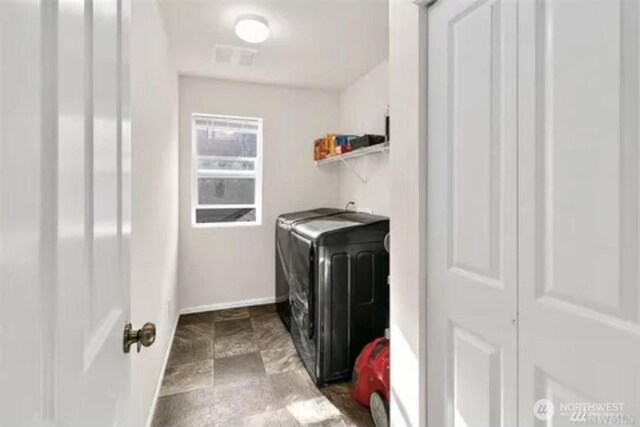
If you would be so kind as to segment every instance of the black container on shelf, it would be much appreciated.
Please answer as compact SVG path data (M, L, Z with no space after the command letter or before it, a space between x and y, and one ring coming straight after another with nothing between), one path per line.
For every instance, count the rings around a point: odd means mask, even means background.
M386 139L386 137L382 135L373 135L368 134L355 138L350 141L350 147L352 151L356 149L384 143Z
M385 114L385 140L388 141L390 140L390 108L388 105Z

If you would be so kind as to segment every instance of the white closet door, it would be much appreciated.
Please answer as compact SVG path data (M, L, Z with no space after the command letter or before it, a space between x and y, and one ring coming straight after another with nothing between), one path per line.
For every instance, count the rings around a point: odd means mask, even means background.
M639 235L640 207L638 127L639 123L639 3L635 0L519 1L519 70L520 282L519 426L570 426L579 421L584 425L624 425L632 415L640 423L640 350ZM622 407L571 411L567 403L621 403ZM551 414L549 405L540 404L535 416L532 407L540 399L548 399L555 405L555 414ZM601 419L605 412L618 418Z
M428 419L431 426L482 427L517 426L517 312L517 126L516 70L517 62L517 4L510 0L441 0L429 10L428 145L428 306Z

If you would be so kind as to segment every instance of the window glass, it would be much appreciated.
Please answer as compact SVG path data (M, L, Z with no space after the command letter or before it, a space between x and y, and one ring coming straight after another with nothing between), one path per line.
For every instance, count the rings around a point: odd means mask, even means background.
M194 182L193 186L195 193L192 198L194 224L220 223L232 225L234 223L259 223L261 208L260 182L261 178L261 166L262 123L260 119L202 115L194 115L193 124L193 149L194 157L192 174Z
M204 205L255 204L255 179L239 178L199 178L198 183L199 204Z
M207 156L242 157L256 157L257 151L257 134L225 130L218 130L211 128L202 128L197 130L197 154Z
M222 223L245 222L256 222L256 209L252 209L238 208L234 209L230 208L226 209L220 209L216 208L214 209L198 209L196 213L196 223Z

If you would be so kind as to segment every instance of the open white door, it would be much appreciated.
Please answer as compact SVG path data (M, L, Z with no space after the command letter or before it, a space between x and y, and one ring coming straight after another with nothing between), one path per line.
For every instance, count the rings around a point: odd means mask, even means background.
M123 354L123 327L129 316L129 168L128 75L127 52L129 8L128 0L1 0L0 5L1 54L0 167L0 425L114 426L127 423L130 355Z
M482 427L517 426L517 224L517 113L516 82L517 4L512 1L486 0L441 0L428 11L428 159L427 254L428 301L427 310L428 345L428 421L431 426Z
M637 0L519 1L519 63L520 299L520 426L629 425L640 423L640 150L639 144L640 108L640 4ZM550 400L534 405L540 399Z

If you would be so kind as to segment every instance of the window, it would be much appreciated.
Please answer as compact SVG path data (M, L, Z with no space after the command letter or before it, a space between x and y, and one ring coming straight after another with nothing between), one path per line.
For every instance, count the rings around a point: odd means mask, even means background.
M237 225L260 224L261 218L262 120L253 118L218 116L197 114L193 116L192 210L193 225L209 224L214 225Z

